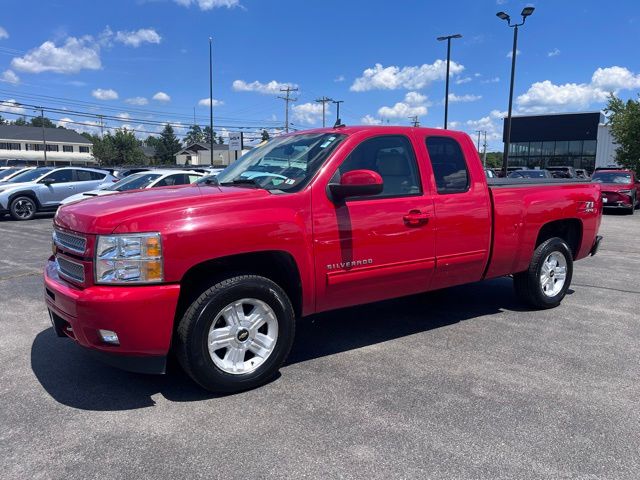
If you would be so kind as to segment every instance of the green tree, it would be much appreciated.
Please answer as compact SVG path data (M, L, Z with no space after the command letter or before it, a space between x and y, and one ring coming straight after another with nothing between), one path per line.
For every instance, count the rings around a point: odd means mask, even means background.
M162 164L166 164L175 163L175 154L182 149L182 143L177 138L173 128L170 124L166 124L161 134L158 142L156 146L156 159Z
M35 117L31 118L30 122L29 122L31 126L36 127L42 127L44 123L44 128L56 128L56 126L50 119L46 117L42 117L38 116L39 117Z
M13 123L13 125L20 126L26 126L30 124L26 121L25 117L18 117Z
M108 165L110 166L132 164L143 164L145 159L144 153L141 148L141 143L135 136L134 132L123 128L124 129L117 129L114 134L108 133L102 138L95 136L90 137L93 143L93 154L101 165Z
M209 145L211 142L211 131L212 131L210 126L206 126L203 130L203 140L205 144ZM213 131L213 143L217 143L217 135L215 131Z
M608 115L607 124L610 126L612 135L618 145L616 152L616 162L626 168L634 170L638 174L640 174L640 94L638 100L630 99L626 102L611 93L605 111Z
M487 152L487 159L486 166L489 168L502 168L502 161L503 153L501 152ZM482 158L482 153L481 155L481 160Z
M261 135L261 140L264 141L268 141L270 138L270 136L267 130L265 129L263 129Z
M204 133L202 129L199 125L192 125L187 132L183 140L186 146L195 143L203 142L205 137Z
M7 123L7 122L2 116L1 114L0 117L0 125L3 125Z
M218 136L218 140L217 143L221 145L224 144L224 138L222 136ZM215 137L214 138L215 140Z

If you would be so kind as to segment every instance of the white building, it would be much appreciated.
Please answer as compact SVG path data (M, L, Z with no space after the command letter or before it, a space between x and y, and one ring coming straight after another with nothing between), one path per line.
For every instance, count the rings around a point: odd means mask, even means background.
M242 151L229 151L229 144L213 144L213 157L211 154L211 147L209 144L198 142L189 145L175 154L176 162L177 165L202 165L227 166L249 150L246 146Z
M6 164L8 160L16 163L45 164L45 144L46 146L46 163L52 165L90 165L96 163L92 153L92 142L75 131L61 128L45 128L28 126L0 125L0 164Z

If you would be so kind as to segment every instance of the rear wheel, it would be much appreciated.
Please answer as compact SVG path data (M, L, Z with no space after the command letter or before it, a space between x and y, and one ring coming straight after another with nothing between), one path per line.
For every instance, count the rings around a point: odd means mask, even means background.
M37 206L35 202L31 197L25 196L19 196L10 201L10 208L9 208L11 217L15 220L28 220L32 219L35 215L37 210Z
M573 269L572 253L564 240L556 237L544 242L536 248L528 270L514 275L514 287L518 298L532 307L544 309L558 306L566 294L571 282Z
M289 353L294 338L295 326L295 315L291 304L285 292L271 280L259 276L245 275L233 277L218 283L201 294L188 308L178 326L176 337L176 353L181 366L198 384L211 391L225 393L231 393L256 387L270 380L277 372Z

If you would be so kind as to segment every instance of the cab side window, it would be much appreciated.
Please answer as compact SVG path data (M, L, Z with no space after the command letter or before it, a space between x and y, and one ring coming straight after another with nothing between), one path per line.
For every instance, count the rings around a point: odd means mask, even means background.
M465 159L459 144L456 140L448 137L428 137L426 140L426 145L430 159L436 183L437 190L439 194L463 193L467 191L470 185L469 176Z
M383 191L374 197L392 197L418 195L422 192L414 150L408 138L403 136L386 135L372 138L364 141L354 149L344 161L334 176L332 182L339 182L340 176L349 171L363 169L375 171L382 177L384 185Z

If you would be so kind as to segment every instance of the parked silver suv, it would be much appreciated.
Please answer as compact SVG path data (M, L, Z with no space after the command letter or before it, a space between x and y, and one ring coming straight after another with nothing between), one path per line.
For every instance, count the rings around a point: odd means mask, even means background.
M63 199L73 195L95 189L105 184L109 184L118 180L106 171L96 169L73 167L40 167L25 172L13 177L10 181L0 184L0 215L8 213L16 220L29 220L39 211L55 211Z

